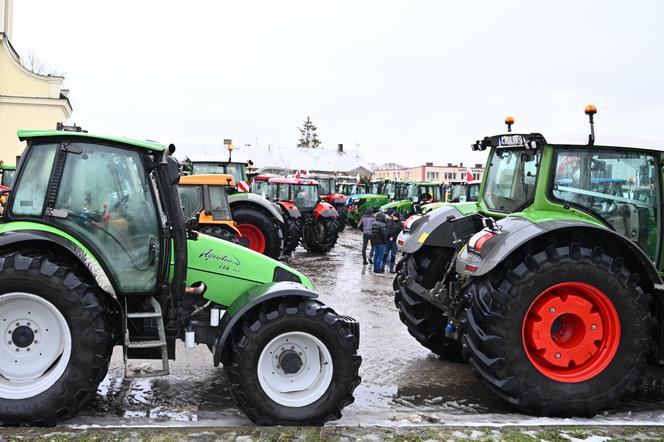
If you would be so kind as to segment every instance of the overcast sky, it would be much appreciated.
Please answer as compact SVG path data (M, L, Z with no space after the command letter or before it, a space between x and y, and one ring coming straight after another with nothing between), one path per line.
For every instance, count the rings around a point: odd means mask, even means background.
M297 143L299 125L310 115L326 148L334 148L340 142L353 151L357 142L364 158L379 163L393 161L412 165L426 161L437 163L483 161L483 155L470 153L469 144L478 138L504 131L503 117L514 115L516 132L587 132L583 107L590 102L598 105L597 131L664 138L664 1L568 1L399 1L377 0L310 1L266 0L202 1L132 0L94 1L86 0L56 1L16 0L13 43L20 54L34 53L46 64L65 73L74 110L72 120L91 131L163 141L214 143L230 137L237 144L292 146Z

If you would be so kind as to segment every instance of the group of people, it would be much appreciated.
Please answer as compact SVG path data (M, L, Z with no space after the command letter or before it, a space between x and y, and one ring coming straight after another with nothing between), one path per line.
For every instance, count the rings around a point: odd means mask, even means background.
M390 273L395 273L396 269L396 256L398 251L397 242L397 238L402 229L402 221L398 212L391 208L385 213L381 211L375 212L373 208L368 208L362 216L358 224L358 228L363 232L362 256L364 265L373 264L373 269L374 273L385 273L385 267L389 262ZM366 252L368 243L372 244L368 260Z

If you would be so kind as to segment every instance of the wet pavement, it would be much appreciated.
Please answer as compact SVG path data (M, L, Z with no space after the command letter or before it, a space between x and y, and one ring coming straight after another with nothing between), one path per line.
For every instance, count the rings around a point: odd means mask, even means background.
M444 362L419 345L408 333L399 320L392 298L392 275L374 275L368 266L363 266L360 253L361 235L350 227L344 232L333 252L325 256L310 255L299 248L290 264L312 278L321 295L321 299L340 313L351 315L361 322L362 383L355 392L356 402L345 409L343 418L328 425L409 427L439 425L537 426L542 425L661 425L664 421L664 371L652 370L639 391L633 398L625 400L617 410L611 410L591 419L554 419L533 417L517 413L495 397L472 373L468 364ZM236 407L227 390L223 370L212 366L212 357L206 346L188 349L178 343L178 360L171 364L171 376L124 380L121 350L116 348L109 372L92 404L65 425L81 428L89 426L127 427L136 426L151 426L160 427L194 425L204 427L253 425ZM141 362L132 361L132 366L141 367Z

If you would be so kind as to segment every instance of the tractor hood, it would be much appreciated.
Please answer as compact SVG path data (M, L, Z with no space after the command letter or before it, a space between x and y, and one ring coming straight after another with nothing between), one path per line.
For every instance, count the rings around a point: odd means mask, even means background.
M224 306L229 305L238 297L247 291L257 286L284 281L298 282L308 289L313 289L313 284L306 276L280 262L242 246L231 243L208 235L200 234L198 240L188 240L188 264L186 282L189 287L197 282L205 282L207 288L204 297Z

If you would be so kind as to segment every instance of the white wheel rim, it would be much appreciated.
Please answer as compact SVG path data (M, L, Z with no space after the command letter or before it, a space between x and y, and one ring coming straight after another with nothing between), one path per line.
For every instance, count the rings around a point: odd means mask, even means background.
M0 296L0 363L0 399L23 399L35 396L49 389L59 380L68 365L71 355L71 334L65 318L53 304L41 297L32 294L20 292L10 292Z
M310 334L302 332L289 332L277 336L264 347L260 355L257 367L257 372L260 386L270 399L281 405L289 407L302 407L312 404L324 395L331 383L333 374L333 364L331 354L325 345L317 338ZM298 369L298 358L301 364ZM296 367L297 371L293 372Z

